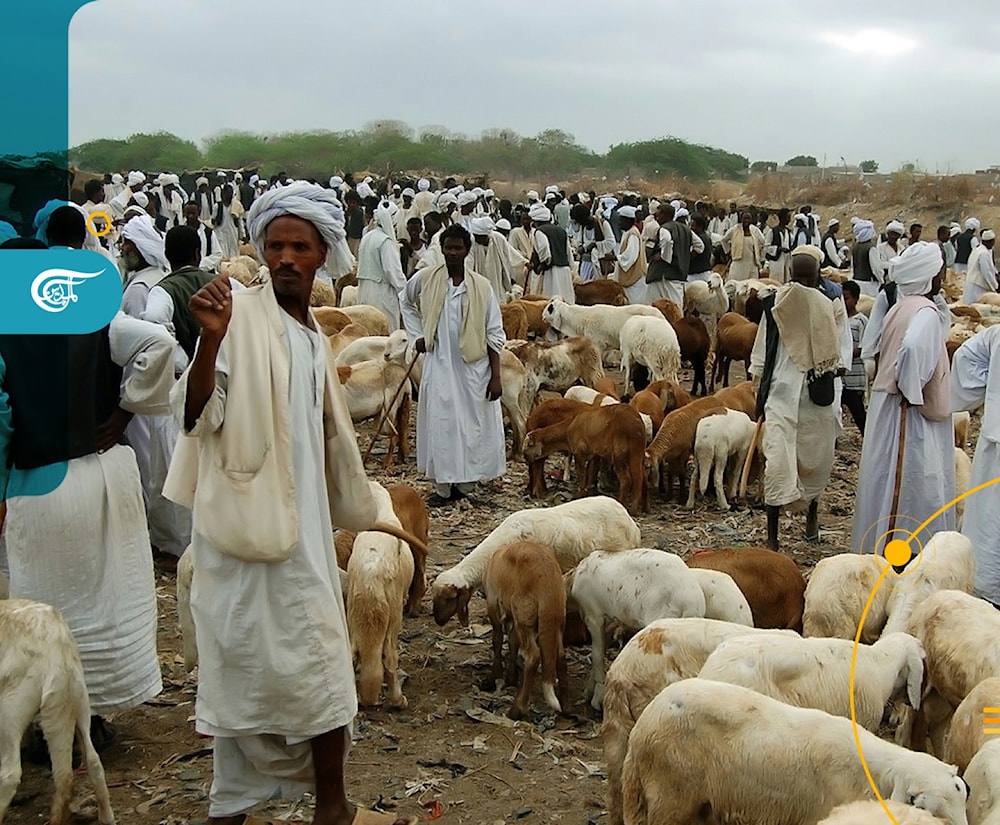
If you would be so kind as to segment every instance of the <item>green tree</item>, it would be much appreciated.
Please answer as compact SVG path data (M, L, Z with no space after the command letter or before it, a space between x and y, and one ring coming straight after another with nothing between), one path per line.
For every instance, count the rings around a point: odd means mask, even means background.
M777 162L769 161L757 161L751 164L750 169L751 173L763 173L775 171L777 170L778 166Z
M818 160L813 156L802 155L798 155L786 161L786 166L805 167L818 167Z
M877 161L873 160L864 160L858 165L863 173L877 173L879 165Z

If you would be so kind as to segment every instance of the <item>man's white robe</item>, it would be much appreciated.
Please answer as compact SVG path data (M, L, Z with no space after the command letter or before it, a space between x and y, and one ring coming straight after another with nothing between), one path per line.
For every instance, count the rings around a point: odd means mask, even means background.
M401 264L398 243L394 236L389 235L381 228L376 226L362 238L359 248L357 276L358 282L358 303L374 306L382 311L388 318L388 328L390 333L400 328L400 315L399 294L407 282Z
M982 296L988 293L996 293L998 286L997 269L993 256L993 249L987 249L984 245L979 245L973 249L969 259L962 300L964 304L978 303Z
M468 268L489 280L498 303L504 303L512 284L512 275L509 254L509 247L506 241L500 233L494 231L489 234L489 243L485 246L477 241L474 236L471 253L466 258Z

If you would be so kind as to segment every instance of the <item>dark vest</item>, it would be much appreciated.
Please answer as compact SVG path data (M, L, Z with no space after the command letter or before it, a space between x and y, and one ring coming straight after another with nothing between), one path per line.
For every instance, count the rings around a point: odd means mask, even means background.
M871 266L869 254L871 249L875 246L874 238L867 241L855 244L852 254L853 279L857 281L870 282L875 280L875 276Z
M967 264L971 254L972 248L972 240L974 236L974 230L968 229L956 236L956 244L957 252L955 262L959 264Z
M822 246L823 258L822 267L839 268L831 259L826 249L826 241L832 237L836 247L837 243L837 239L828 232L822 239Z
M671 281L685 281L690 271L692 232L687 226L677 221L670 221L664 227L669 231L673 240L672 260L667 265L667 269L665 273L665 279Z
M111 359L108 331L108 327L86 335L0 335L0 353L6 368L4 389L9 395L13 421L13 434L9 464L18 469L37 468L93 454L97 449L97 430L119 405L122 370Z
M889 309L895 305L898 295L897 285L893 282L888 282L882 285L881 289L886 295L888 307Z
M163 278L157 285L166 291L173 303L173 323L177 340L190 359L194 357L195 346L200 333L200 327L188 307L189 302L194 293L210 282L214 278L211 274L195 267L188 266L174 271Z
M707 232L699 232L698 234L704 245L704 251L701 253L692 253L689 268L689 273L702 273L710 271L712 267L712 249L713 245L711 237Z
M558 225L553 223L546 223L538 226L536 230L542 232L547 238L549 242L551 255L551 267L570 267L570 262L567 256L567 235L564 229Z

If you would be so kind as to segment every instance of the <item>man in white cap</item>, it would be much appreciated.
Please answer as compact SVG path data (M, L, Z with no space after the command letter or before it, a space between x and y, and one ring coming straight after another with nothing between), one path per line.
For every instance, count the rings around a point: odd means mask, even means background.
M112 173L110 177L106 176L105 179L103 200L108 203L124 189L124 177L119 173Z
M458 215L453 218L454 223L462 226L471 233L471 224L477 204L477 198L471 191L458 194L457 199Z
M207 226L211 225L215 211L215 203L209 185L209 179L205 176L199 176L195 182L195 190L192 199L199 207L199 219L204 222Z
M433 209L434 197L434 193L430 191L430 181L426 178L422 178L418 180L416 194L414 198L414 204L418 211L418 217L422 218Z
M654 221L657 225L652 246L646 250L647 268L645 279L647 287L644 303L652 304L655 299L666 298L674 302L683 311L685 286L689 275L692 257L705 251L703 240L680 221L676 220L676 214L673 205L661 203L654 213Z
M955 239L956 251L956 258L954 266L955 272L959 273L967 271L972 251L980 242L976 235L981 225L979 219L970 216L965 222L965 230L959 233Z
M575 304L575 295L571 269L573 258L568 235L560 226L551 222L552 218L551 211L542 204L535 204L528 212L535 231L532 236L533 252L531 263L535 277L529 291L546 297L561 296L567 303Z
M819 538L818 499L831 477L836 441L840 428L839 379L851 365L850 333L842 299L832 299L822 291L820 280L821 249L805 244L792 251L791 281L763 300L764 311L751 354L750 372L757 389L757 418L764 421L761 446L765 459L764 495L767 512L768 546L777 551L779 519L781 508L807 509L805 538L815 541Z
M640 231L636 224L636 207L627 205L619 208L617 214L622 231L622 236L615 254L616 266L611 278L616 281L624 288L630 304L638 304L645 303L647 287L645 280L647 265L645 247Z
M471 254L466 259L472 270L488 280L499 303L505 303L512 285L512 271L509 245L503 235L495 231L495 224L489 216L484 215L473 218L471 222L473 242Z
M393 214L398 210L389 200L383 200L374 211L375 226L362 237L359 245L357 270L358 292L358 303L377 307L387 316L390 333L400 328L400 313L399 296L407 281L402 268Z
M961 345L954 354L951 369L951 389L952 411L975 411L982 408L981 428L977 442L968 487L973 489L995 479L1000 461L1000 326L992 326L978 333ZM1000 610L1000 485L993 485L977 492L966 501L961 530L972 542L975 559L975 574L973 594L988 601Z
M997 268L994 258L994 250L996 239L995 231L989 229L982 232L981 237L982 243L974 248L968 260L968 269L966 275L962 303L968 305L978 302L984 294L997 292L998 286Z
M877 245L879 260L877 261L878 269L876 276L881 284L889 282L889 262L903 252L905 248L902 239L906 229L900 220L892 220L886 226L885 239Z
M373 179L371 176L366 176L360 184L359 183L356 190L363 201L365 201L377 197L376 193L372 187Z
M190 307L202 330L194 359L171 395L175 413L184 425L168 478L168 494L193 508L191 605L199 652L196 730L214 738L213 780L209 796L209 824L240 825L257 805L274 798L297 798L306 792L316 793L316 820L336 824L411 822L388 814L358 814L345 795L344 773L357 701L344 604L332 541L334 528L365 531L375 522L376 510L343 391L332 367L332 353L309 307L316 270L340 271L347 255L342 207L332 191L301 181L262 194L248 214L248 233L272 276L263 284L232 294L226 278L217 278L193 296ZM251 479L245 471L257 455Z
M401 190L400 201L395 218L397 239L401 241L407 240L409 236L407 229L407 223L412 218L422 219L418 207L414 204L415 193L412 188L408 187Z
M853 273L852 279L857 283L862 294L873 296L877 295L879 287L884 277L881 255L876 245L875 238L876 233L874 225L871 221L859 219L852 225L855 242L851 254L851 261Z
M124 211L135 193L142 192L146 177L141 171L130 171L127 176L124 188L109 201L109 206L111 210L111 215L114 220L121 220L124 216Z
M852 534L852 550L857 553L881 552L886 541L909 538L910 531L949 502L955 495L954 440L949 382L949 361L945 345L946 331L932 297L939 292L944 270L943 254L935 243L917 242L892 261L892 274L900 296L885 318L880 340L881 356L872 389L860 466ZM955 529L954 508L948 508L933 519L917 540L924 541L935 532Z
M839 269L846 268L849 262L841 257L839 249L839 243L837 237L840 223L838 219L833 218L828 222L827 231L823 236L821 249L823 253L822 267Z

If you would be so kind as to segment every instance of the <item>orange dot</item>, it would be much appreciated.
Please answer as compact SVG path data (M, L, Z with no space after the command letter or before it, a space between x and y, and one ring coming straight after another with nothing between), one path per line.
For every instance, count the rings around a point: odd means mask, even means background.
M884 552L884 556L889 563L894 567L904 567L909 563L913 556L912 550L908 541L901 539L896 539L887 543Z

